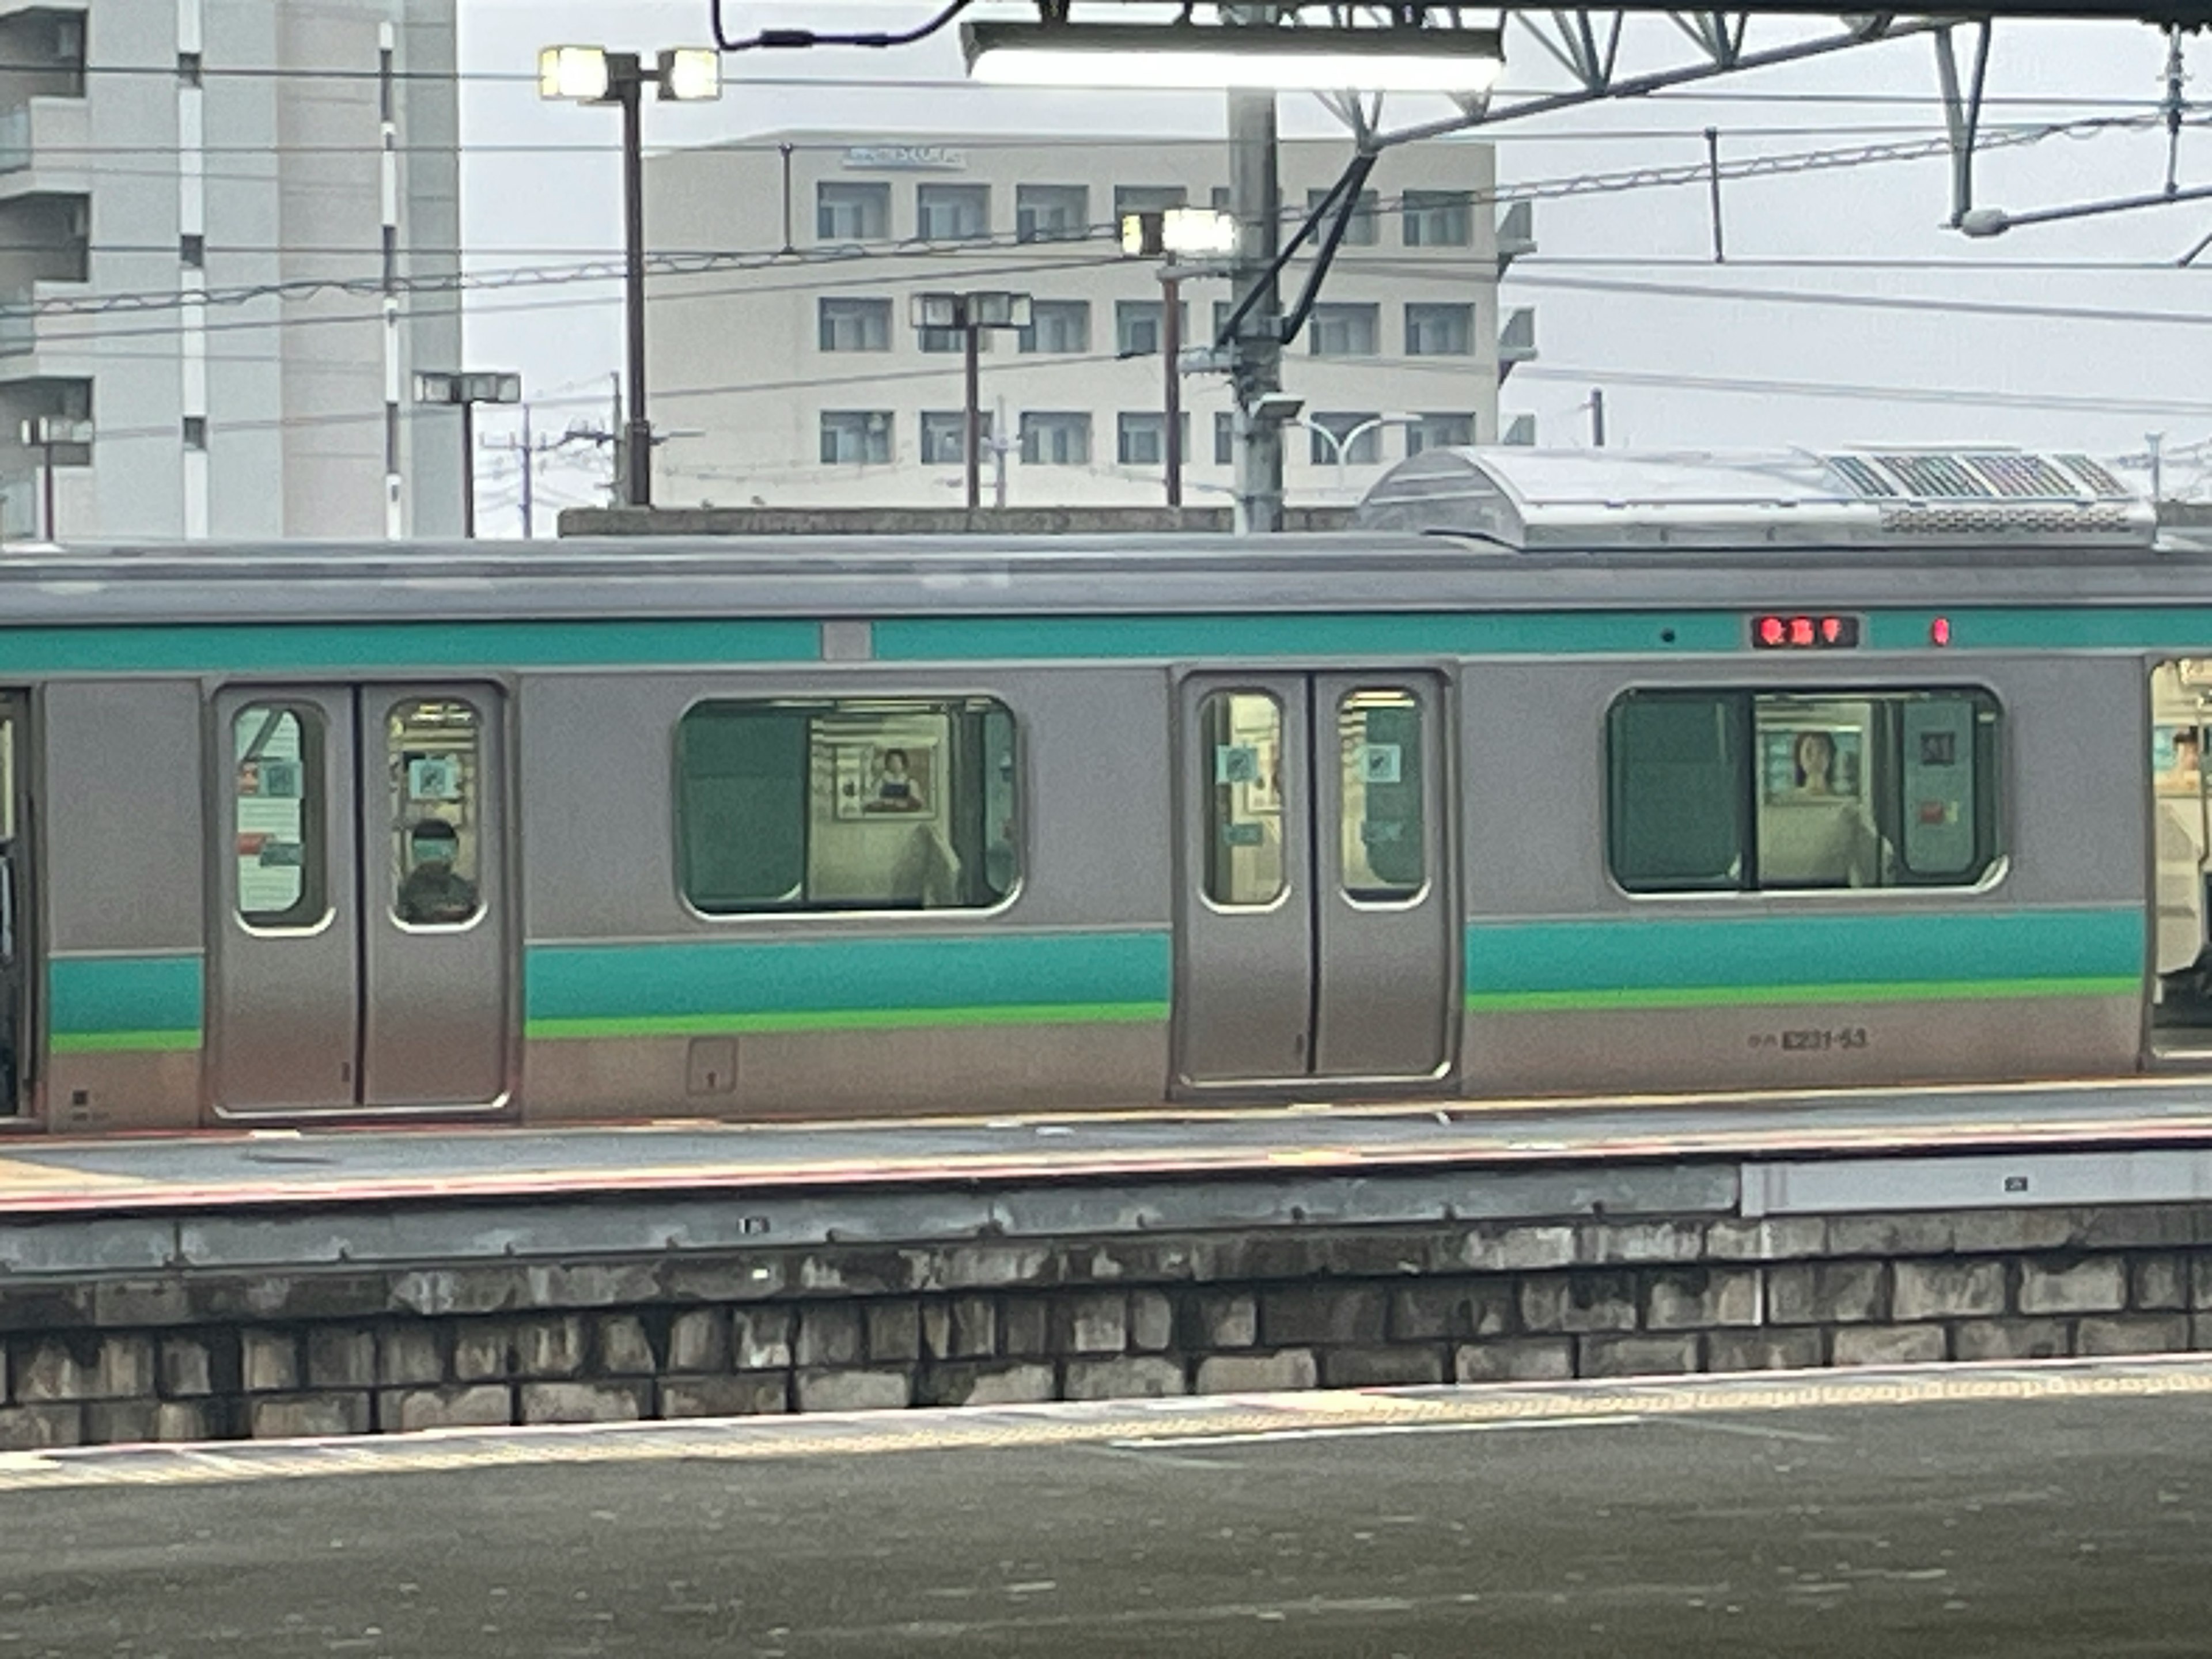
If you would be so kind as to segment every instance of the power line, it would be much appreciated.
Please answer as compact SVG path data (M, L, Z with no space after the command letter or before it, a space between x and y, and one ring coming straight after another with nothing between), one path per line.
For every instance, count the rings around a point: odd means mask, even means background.
M1516 368L1516 378L1606 385L1618 384L1764 397L1784 395L1815 398L1983 408L2013 408L2060 412L2119 415L2170 415L2199 418L2212 416L2212 401L2026 393L2008 391L1860 384L1702 375L1528 363ZM1397 365L1409 370L1433 370L1437 365L1428 360L1411 360Z

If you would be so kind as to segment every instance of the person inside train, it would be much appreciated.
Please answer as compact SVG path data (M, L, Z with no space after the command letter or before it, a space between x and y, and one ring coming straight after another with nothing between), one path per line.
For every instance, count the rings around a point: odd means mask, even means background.
M416 925L453 924L467 921L477 912L477 892L475 884L456 872L459 841L454 827L441 819L426 819L414 825L410 836L410 869L398 892L397 908L400 921Z

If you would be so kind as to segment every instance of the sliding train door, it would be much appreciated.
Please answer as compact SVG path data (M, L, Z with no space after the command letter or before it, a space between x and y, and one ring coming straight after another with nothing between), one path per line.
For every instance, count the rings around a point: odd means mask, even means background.
M1402 1086L1448 1079L1455 1060L1459 977L1444 683L1429 673L1333 672L1192 676L1179 689L1181 811L1175 1023L1177 1085L1187 1091L1301 1089L1317 1083Z
M216 858L210 1021L214 1108L223 1115L289 1116L499 1106L508 1092L513 1000L501 692L483 684L233 689L216 706Z

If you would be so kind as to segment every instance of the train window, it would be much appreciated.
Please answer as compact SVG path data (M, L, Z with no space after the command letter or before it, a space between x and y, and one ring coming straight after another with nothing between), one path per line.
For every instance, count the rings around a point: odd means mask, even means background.
M1200 708L1200 727L1211 760L1206 813L1206 897L1224 908L1260 908L1276 902L1285 891L1281 787L1283 710L1274 696L1256 691L1220 691L1207 696Z
M326 915L323 715L313 708L258 703L239 711L234 720L233 831L236 872L235 901L240 919L251 927L277 929L313 927Z
M695 908L708 915L910 908L989 908L1009 896L1019 877L1021 841L1016 722L1004 705L987 698L709 701L688 710L678 729L678 862L684 895Z
M1995 777L1999 712L1994 700L1981 691L1943 690L1850 693L1637 692L1618 699L1609 714L1609 853L1614 878L1631 892L1762 891L1973 885L1997 857Z
M1346 895L1357 902L1403 902L1418 895L1426 884L1421 708L1413 694L1400 689L1353 690L1341 700L1338 711L1341 867Z
M459 926L471 921L483 911L480 879L481 823L478 711L470 703L449 698L399 702L387 715L387 753L392 915L402 925L410 927Z

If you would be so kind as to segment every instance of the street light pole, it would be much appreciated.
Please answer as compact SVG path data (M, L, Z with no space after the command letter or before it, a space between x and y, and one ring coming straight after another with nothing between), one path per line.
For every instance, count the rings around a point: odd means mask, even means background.
M539 54L539 96L618 106L621 112L625 247L625 302L629 407L624 430L611 435L623 453L629 506L650 507L652 434L647 400L644 224L641 106L645 88L649 82L662 100L688 101L720 98L720 55L710 48L662 51L650 70L638 53L573 46L546 47Z
M624 203L626 322L629 408L626 431L628 503L635 507L652 505L651 431L647 399L645 273L641 119L642 78L636 54L609 54L610 86L621 107Z

